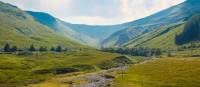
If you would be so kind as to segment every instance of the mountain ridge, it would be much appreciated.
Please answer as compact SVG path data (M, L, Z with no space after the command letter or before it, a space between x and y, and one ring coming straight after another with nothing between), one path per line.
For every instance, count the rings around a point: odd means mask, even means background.
M17 7L10 4L6 4L6 3L0 1L0 41L0 45L1 47L5 44L7 43L18 46L18 47L23 48L27 47L32 44L36 45L37 46L43 46L50 47L60 45L67 47L74 47L78 48L80 47L84 47L84 46L80 44L75 42L68 38L66 38L60 35L49 28L43 25L36 21L35 21L33 17Z
M160 27L166 25L188 20L191 16L195 14L200 13L200 1L196 0L190 0L171 7L167 9L154 14L138 20L131 22L127 23L127 25L131 25L132 26L128 28L120 31L116 32L109 37L105 40L103 42L103 47L118 47L122 46L122 45L130 40L135 38L141 35L159 28ZM123 43L118 44L118 42L121 42L121 39L119 38L123 38ZM125 33L121 35L120 33ZM134 32L132 35L131 32ZM116 34L117 33L119 34Z

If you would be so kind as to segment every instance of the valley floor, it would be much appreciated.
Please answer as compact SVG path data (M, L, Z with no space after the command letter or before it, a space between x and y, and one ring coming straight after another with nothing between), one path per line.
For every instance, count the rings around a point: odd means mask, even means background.
M122 74L117 74L115 81L112 87L200 87L200 63L200 58L178 58L172 57L174 58L164 58L152 60L142 64L139 64L131 66L128 70L125 71L125 74L123 74L124 78L120 78L122 77Z
M126 70L120 70L123 68L115 68L107 70L97 72L89 73L77 73L61 75L54 77L53 78L42 83L29 85L26 87L200 87L200 80L199 82L200 76L199 77L200 71L200 58L177 58L174 57L170 58L165 58L153 59L149 60L136 64L128 66L129 67L124 69Z

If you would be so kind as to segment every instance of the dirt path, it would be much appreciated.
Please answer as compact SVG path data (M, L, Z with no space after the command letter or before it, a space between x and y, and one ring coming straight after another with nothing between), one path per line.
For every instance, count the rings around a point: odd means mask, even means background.
M87 75L77 78L78 79L83 79L87 81L86 83L80 84L73 84L69 87L108 87L110 84L111 86L111 84L113 80L113 78L115 78L113 75L114 72L117 71L125 70L127 67L125 66L122 67L114 68L100 72L92 75Z
M104 70L99 72L89 73L73 73L61 75L58 76L48 80L42 83L36 84L28 85L28 87L109 87L109 85L111 85L115 76L114 76L116 71L122 71L127 69L129 67L127 66L121 66L123 67L111 68L113 69ZM150 61L154 61L152 60L148 60L137 64L134 65L142 64Z

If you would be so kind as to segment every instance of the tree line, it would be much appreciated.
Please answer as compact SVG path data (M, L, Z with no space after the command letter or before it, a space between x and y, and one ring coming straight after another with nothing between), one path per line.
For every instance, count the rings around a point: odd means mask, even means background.
M7 43L8 44L5 44L2 50L4 52L11 52L24 51L28 51L32 52L37 51L43 52L47 51L60 52L68 51L70 49L68 48L63 48L63 47L59 45L55 47L51 47L49 50L47 47L41 46L38 48L36 48L33 44L28 47L28 48L24 50L20 49L16 46L15 45L11 46L11 45Z
M176 48L178 49L176 50L181 51L189 49L199 49L200 48L200 44L197 44L200 42L190 42L191 43L187 45L183 45Z
M143 56L147 57L154 56L158 56L162 55L162 53L161 49L157 48L147 48L141 47L139 48L123 48L125 49L121 48L114 48L116 49L110 48L104 48L103 51L115 53L125 54L135 56Z

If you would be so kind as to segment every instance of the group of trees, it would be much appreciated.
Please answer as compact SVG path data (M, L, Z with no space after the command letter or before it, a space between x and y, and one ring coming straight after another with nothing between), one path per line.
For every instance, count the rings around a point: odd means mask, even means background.
M43 52L48 51L59 52L68 51L68 48L62 48L62 47L58 45L57 47L53 47L50 49L46 48L48 47L41 46L38 48L37 49L34 45L30 45L27 49L24 50L28 51L32 51L30 52L38 51ZM23 51L23 50L16 48L18 47L13 45L12 47L11 45L7 43L8 44L4 44L6 45L4 46L2 51L5 52L10 52Z
M17 46L11 46L8 44L6 44L3 49L4 52L13 52L17 51Z
M195 42L192 42L188 45L179 46L177 49L179 51L180 51L188 49L199 49L200 48L200 44L195 44Z
M147 57L154 56L158 56L162 55L162 53L161 49L155 48L145 48L142 47L138 48L125 48L127 49L120 48L116 49L108 48L104 49L104 51L109 52L113 52L122 54L126 54L136 56L143 56Z

